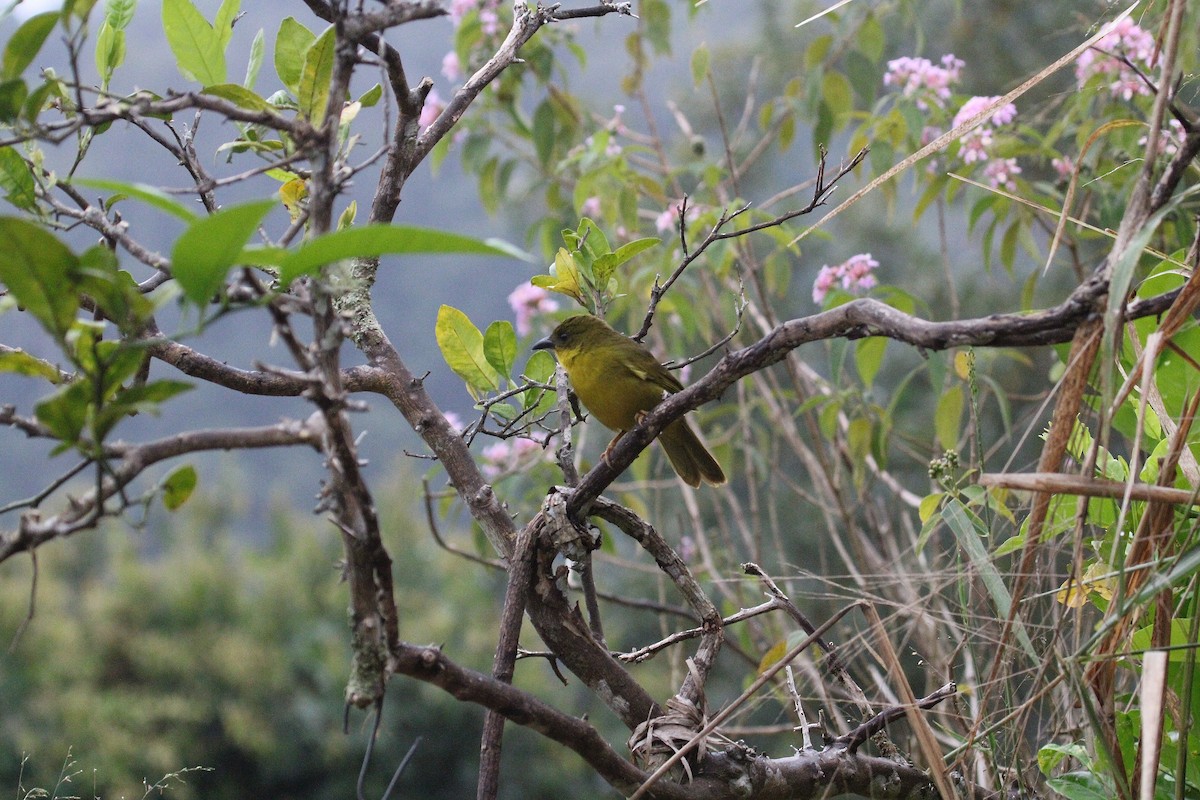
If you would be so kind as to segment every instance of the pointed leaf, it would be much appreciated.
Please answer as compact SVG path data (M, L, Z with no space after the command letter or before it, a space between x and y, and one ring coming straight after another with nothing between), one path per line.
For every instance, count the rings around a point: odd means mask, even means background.
M78 303L74 287L74 274L78 264L76 256L51 233L31 223L15 218L0 218L0 241L5 243L0 249L0 283L4 284L21 307L31 314L59 341L63 340L75 317Z
M511 374L517 351L517 338L512 324L506 320L498 320L491 323L488 327L484 337L484 351L487 362L502 376L507 377Z
M19 77L37 55L46 39L61 17L61 11L51 11L30 17L14 32L5 46L0 67L0 78L8 79Z
M462 311L447 305L441 305L435 326L436 339L445 361L457 375L464 380L471 395L477 398L484 393L498 389L500 380L498 373L488 362L484 354L483 335Z
M243 86L252 91L263 62L265 47L265 38L264 31L260 27L252 41Z
M205 85L226 83L226 68L222 38L189 0L162 0L162 21L165 34L180 71L185 77Z
M4 192L6 200L18 208L28 211L37 209L37 200L34 180L28 164L13 147L0 148L0 189Z
M160 485L163 491L162 499L164 507L170 511L174 511L181 507L190 497L197 485L197 474L195 468L191 465L184 465L175 469L164 478Z
M239 84L224 83L206 86L203 90L204 94L216 96L228 100L245 109L256 111L275 111L274 107L258 94Z
M315 126L320 126L324 119L333 69L336 45L334 27L330 26L322 35L315 40L305 53L296 94L300 112Z
M263 218L276 205L272 199L228 207L194 223L177 240L172 252L172 273L184 292L185 297L200 306L206 305L223 284L229 268L235 264L243 248Z
M512 255L513 248L494 240L484 241L461 235L432 229L392 225L369 225L331 232L306 242L296 251L284 258L280 265L280 280L284 286L299 276L315 274L322 267L340 260L357 257L374 257L387 254L436 253L454 253L484 255Z
M305 59L305 54L317 38L312 32L294 18L289 16L282 21L277 35L274 52L274 63L277 74L283 84L294 96L299 93L299 82Z
M35 417L66 445L72 445L79 440L87 423L89 406L91 401L92 387L88 380L78 380L70 383L38 402L34 407Z
M240 0L223 0L215 18L213 28L219 39L223 52L227 47L232 34L233 26L240 9Z
M7 372L32 377L44 378L53 383L58 383L60 376L59 370L52 364L29 354L19 349L5 349L0 351L0 372Z
M942 394L938 401L934 421L936 437L941 446L945 449L954 448L958 442L960 425L964 401L964 397L961 384L953 384Z
M114 180L98 178L73 178L71 185L84 186L125 195L142 201L158 209L191 223L200 218L198 214L174 197L155 187L139 183L130 183ZM109 203L113 202L114 198L109 198Z
M868 389L872 387L874 379L882 365L888 341L887 337L869 337L856 341L855 346L855 367L864 386Z

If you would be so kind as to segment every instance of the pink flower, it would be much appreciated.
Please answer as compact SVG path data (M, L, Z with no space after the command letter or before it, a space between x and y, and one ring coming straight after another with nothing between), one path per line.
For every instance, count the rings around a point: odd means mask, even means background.
M486 35L493 35L499 32L500 28L499 17L494 9L487 8L480 11L480 18L482 31Z
M992 143L992 131L986 125L972 131L960 139L961 147L959 154L964 163L970 163L986 161L990 157L989 149Z
M479 0L451 0L448 12L450 19L455 26L459 25L465 15L479 5Z
M446 53L442 61L441 73L450 81L456 81L462 76L459 59L457 53L453 50Z
M1020 174L1022 169L1018 166L1015 157L1005 159L993 159L984 166L984 173L992 187L997 188L1003 187L1011 191L1016 189L1016 185L1013 179L1015 175Z
M1052 158L1051 165L1060 181L1069 181L1075 170L1075 162L1070 157Z
M1167 126L1161 130L1158 142L1158 155L1174 156L1178 150L1178 145L1186 137L1182 125L1177 119L1172 118L1167 121ZM1149 142L1148 134L1139 138L1138 144L1144 148Z
M664 211L655 218L655 228L660 232L664 232L675 229L678 224L681 202L679 203L673 203ZM689 204L686 216L686 221L691 222L698 218L701 209L697 206Z
M987 162L992 156L990 151L996 129L1013 123L1017 114L1017 108L1010 103L992 109L986 121L964 135L960 140L961 146L959 155L964 163ZM975 96L965 102L955 116L952 125L956 127L988 111L999 98L995 96Z
M888 71L884 77L884 85L900 87L904 97L916 97L917 107L925 111L931 104L940 108L951 95L950 86L959 81L964 62L951 54L942 57L940 68L925 58L902 57L888 61Z
M1112 26L1100 40L1076 60L1075 71L1080 88L1096 75L1111 78L1108 87L1111 96L1129 101L1135 95L1150 95L1150 88L1119 56L1137 64L1143 73L1150 73L1157 64L1157 53L1153 36L1128 18L1124 18Z
M665 232L672 229L679 214L678 207L669 208L658 215L655 220L655 228L660 232Z
M954 117L951 127L956 127L984 111L999 99L999 97L974 96L966 101ZM1016 106L1010 103L999 107L992 113L990 124L996 127L1002 127L1013 122L1017 114Z
M852 256L840 264L830 266L825 264L819 271L813 286L813 299L815 303L823 303L829 291L837 285L849 292L864 292L878 284L873 272L880 264L868 252Z
M521 437L496 442L483 449L482 456L483 460L482 471L487 480L493 480L507 473L515 472L528 466L547 452L542 443L530 438Z
M418 121L419 127L426 128L434 122L445 108L445 103L440 97L435 89L432 89L427 96Z
M529 283L525 283L518 286L507 298L515 316L517 333L522 336L528 336L532 329L531 321L536 315L553 312L558 308L557 302L552 299L547 290Z
M588 217L594 217L599 216L601 209L601 199L597 196L592 196L584 200L581 206L581 215Z

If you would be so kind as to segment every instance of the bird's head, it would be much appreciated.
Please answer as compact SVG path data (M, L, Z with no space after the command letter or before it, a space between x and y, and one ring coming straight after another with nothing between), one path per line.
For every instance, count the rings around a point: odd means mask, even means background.
M535 350L551 349L561 356L591 347L612 337L621 337L608 324L598 317L586 314L568 318L558 325L547 337L540 340L531 347Z

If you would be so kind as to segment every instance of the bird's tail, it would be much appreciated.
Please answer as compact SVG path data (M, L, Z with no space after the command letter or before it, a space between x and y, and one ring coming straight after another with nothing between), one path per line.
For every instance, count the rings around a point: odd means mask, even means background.
M685 419L680 419L667 426L658 437L674 469L689 486L698 487L702 481L715 486L726 483L726 477L720 465L708 451Z

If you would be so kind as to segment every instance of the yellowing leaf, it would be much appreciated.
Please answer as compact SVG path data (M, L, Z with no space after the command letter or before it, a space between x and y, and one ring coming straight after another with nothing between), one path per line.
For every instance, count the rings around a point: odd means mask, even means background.
M1071 577L1064 582L1056 594L1056 601L1070 608L1079 608L1085 605L1093 591L1107 602L1112 599L1116 585L1114 578L1108 575L1111 571L1107 565L1099 562L1088 566L1081 581Z
M788 651L787 640L780 640L767 651L760 660L757 671L759 675L764 672L781 659Z
M974 356L973 351L967 350L962 350L955 353L954 358L954 369L959 378L963 380L968 380L973 366Z
M307 183L299 178L290 180L282 185L279 190L281 200L289 213L291 219L294 223L303 214L304 202L308 198Z
M573 255L564 248L559 248L555 258L554 275L537 275L531 280L534 285L572 297L582 304L584 303L579 270Z
M441 305L435 326L435 336L444 359L450 368L465 381L468 391L477 399L484 393L499 389L500 377L497 371L489 364L484 351L484 336L462 311L447 305Z

